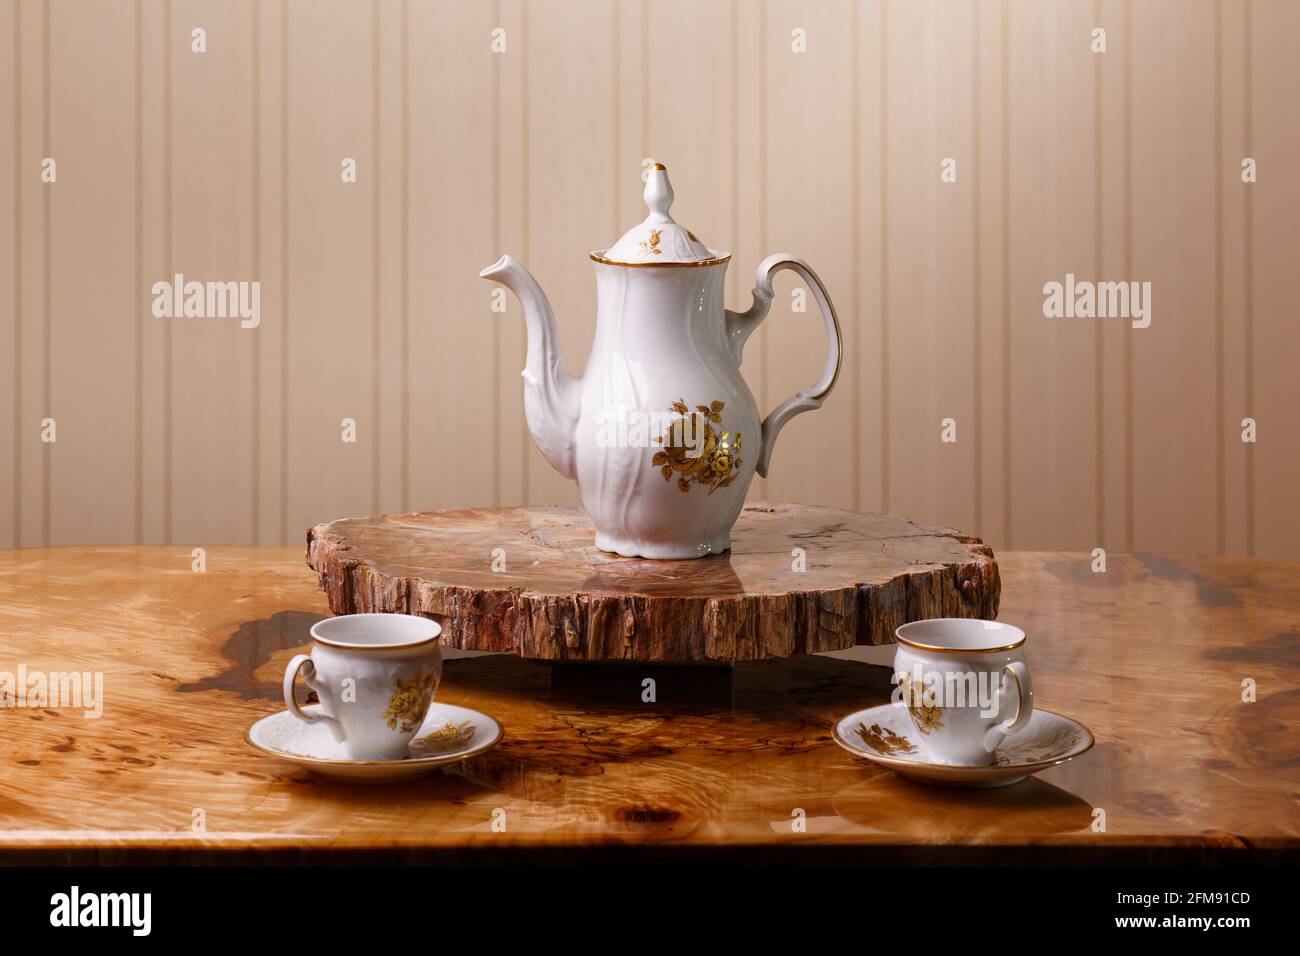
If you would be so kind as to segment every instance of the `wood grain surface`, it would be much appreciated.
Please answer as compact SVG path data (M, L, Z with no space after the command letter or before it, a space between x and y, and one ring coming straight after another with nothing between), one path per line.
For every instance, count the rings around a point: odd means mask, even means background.
M102 717L66 707L0 707L0 863L405 860L476 863L528 860L762 859L981 863L1008 862L1295 861L1300 840L1300 766L1295 759L1300 710L1300 579L1296 564L1229 558L1111 556L1107 573L1092 574L1085 554L1014 553L1001 556L1005 588L1002 618L1025 627L1038 704L1085 721L1098 745L1079 759L1002 791L966 792L926 788L849 756L829 740L832 719L888 697L888 647L734 664L734 702L728 707L569 699L552 694L548 666L505 654L449 659L439 698L493 713L507 728L503 744L485 755L416 782L375 789L329 783L255 752L243 740L251 722L280 708L281 670L328 607L298 548L209 550L205 574L191 571L191 549L113 547L0 552L0 672L99 671L104 683ZM1242 701L1245 679L1255 682L1257 701ZM807 832L791 828L801 810Z
M317 571L334 614L395 610L434 617L445 626L445 644L461 649L512 652L533 660L740 661L844 649L855 645L891 643L894 629L912 620L939 617L996 617L1000 582L992 551L977 539L950 529L927 528L899 518L804 505L757 503L746 506L736 524L729 553L692 560L628 559L596 549L592 524L582 510L569 508L465 509L340 520L315 526L308 533L308 564Z

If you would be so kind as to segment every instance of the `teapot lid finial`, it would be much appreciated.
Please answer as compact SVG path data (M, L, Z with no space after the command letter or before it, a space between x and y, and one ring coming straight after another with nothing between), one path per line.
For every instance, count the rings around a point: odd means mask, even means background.
M647 170L643 197L649 213L645 220L627 232L609 249L591 255L595 261L617 265L695 265L700 266L718 264L728 260L728 254L711 251L689 231L674 221L669 212L675 197L665 165L656 162Z
M664 165L657 163L648 172L643 197L646 205L650 211L647 222L672 222L669 210L675 197Z

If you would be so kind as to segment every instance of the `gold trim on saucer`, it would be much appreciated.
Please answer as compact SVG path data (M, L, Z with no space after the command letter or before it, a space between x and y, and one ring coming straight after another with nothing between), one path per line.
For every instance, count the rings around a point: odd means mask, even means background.
M432 767L464 760L495 748L504 738L504 726L495 718L481 711L476 711L496 726L497 734L489 743L476 746L465 751L424 757L404 758L397 760L329 759L276 750L258 743L251 738L251 728L265 718L261 718L247 729L244 736L246 742L255 749L271 756L292 762L302 762L327 767L393 766L398 765L413 767Z
M844 718L834 721L831 726L832 738L836 744L852 754L892 768L907 770L915 772L918 768L950 771L956 776L979 776L994 772L1004 775L1020 774L1030 775L1073 759L1089 751L1097 741L1092 731L1080 721L1067 715L1037 707L1034 711L1049 714L1073 722L1086 736L1087 743L1079 749L1048 759L1017 764L962 765L958 764L940 764L921 759L909 759L886 755L870 750L864 745L852 743L840 733L839 727Z

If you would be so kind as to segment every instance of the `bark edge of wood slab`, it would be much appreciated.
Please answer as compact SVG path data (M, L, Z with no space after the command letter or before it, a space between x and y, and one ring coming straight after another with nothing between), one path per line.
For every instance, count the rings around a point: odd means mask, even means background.
M460 649L514 653L528 659L552 661L745 661L892 643L894 628L910 621L936 617L997 617L1001 580L992 549L976 538L948 528L926 527L901 518L806 505L759 503L746 505L733 530L731 552L693 560L661 561L620 557L596 550L590 519L578 508L453 509L337 520L317 525L307 532L307 556L334 613L399 612L430 616L444 625L443 645ZM794 571L794 548L806 551L806 571ZM506 566L493 572L494 548Z

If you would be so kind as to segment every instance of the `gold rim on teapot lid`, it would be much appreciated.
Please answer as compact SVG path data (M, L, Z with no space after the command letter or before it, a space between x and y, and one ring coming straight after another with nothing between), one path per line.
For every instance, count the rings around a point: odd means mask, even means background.
M728 262L730 254L711 251L690 231L673 220L668 212L675 197L665 166L656 162L648 169L643 197L649 212L645 220L628 231L611 248L590 254L594 261L610 265L652 267L704 267Z

